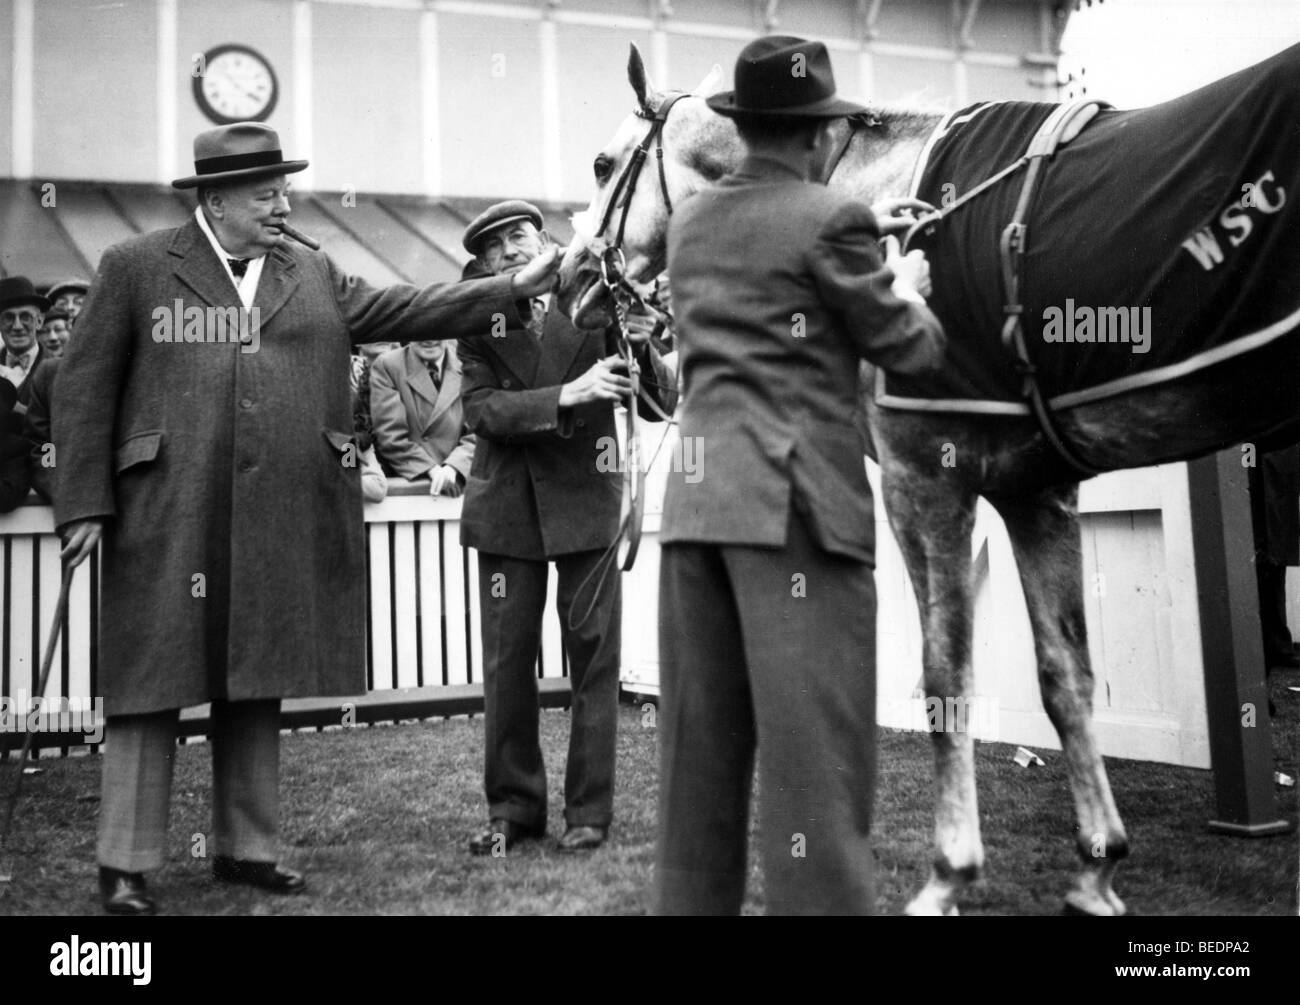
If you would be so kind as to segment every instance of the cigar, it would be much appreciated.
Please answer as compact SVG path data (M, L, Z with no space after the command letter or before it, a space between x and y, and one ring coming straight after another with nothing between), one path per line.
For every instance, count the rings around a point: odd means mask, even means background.
M285 222L281 221L279 225L284 235L306 246L312 250L320 250L321 245L314 239L298 231Z

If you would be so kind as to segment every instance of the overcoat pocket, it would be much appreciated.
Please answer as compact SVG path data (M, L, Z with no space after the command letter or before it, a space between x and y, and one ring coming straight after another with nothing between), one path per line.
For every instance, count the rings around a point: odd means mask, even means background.
M152 461L158 456L163 436L162 431L150 431L132 435L116 448L114 456L114 470L118 474L135 465Z

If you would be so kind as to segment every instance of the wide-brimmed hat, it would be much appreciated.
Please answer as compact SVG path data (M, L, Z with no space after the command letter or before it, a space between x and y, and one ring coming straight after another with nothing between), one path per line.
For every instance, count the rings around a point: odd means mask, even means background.
M49 309L50 303L48 299L38 294L31 280L24 276L10 276L0 280L0 310L27 304L31 304L43 312Z
M186 189L207 185L243 181L265 176L274 176L300 172L309 166L306 160L284 161L278 134L266 124L254 122L240 122L218 127L199 134L194 141L195 175L172 181L173 188Z
M543 230L543 218L540 210L535 206L523 200L508 200L490 206L470 222L463 236L463 246L470 254L479 255L478 241L491 230L519 220L529 220L539 230Z
M73 278L58 281L49 288L46 295L51 303L57 300L60 294L66 292L76 292L85 295L89 289L89 281Z
M788 36L766 36L748 44L739 55L735 69L735 89L708 97L707 103L714 111L727 117L748 116L824 119L841 117L867 111L863 106L837 97L830 57L824 43Z

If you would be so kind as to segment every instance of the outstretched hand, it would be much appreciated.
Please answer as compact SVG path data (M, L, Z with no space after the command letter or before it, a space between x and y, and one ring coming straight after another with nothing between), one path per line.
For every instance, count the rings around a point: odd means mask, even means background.
M561 260L562 250L559 245L551 244L512 276L511 295L518 300L540 296L550 291L558 272Z

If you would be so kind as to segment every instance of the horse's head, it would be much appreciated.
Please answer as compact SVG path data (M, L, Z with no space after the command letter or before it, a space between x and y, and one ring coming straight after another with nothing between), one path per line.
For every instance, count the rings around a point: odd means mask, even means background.
M625 278L635 286L651 282L665 267L669 210L709 181L718 178L737 163L741 150L732 124L709 110L702 99L716 87L722 71L716 66L696 90L673 103L655 144L662 149L662 175L658 153L652 145L639 168L632 167L637 151L655 127L655 119L671 96L657 91L649 80L639 49L631 45L627 75L637 98L637 108L620 125L611 140L596 156L593 167L597 189L588 209L573 217L574 240L566 252L560 271L559 305L578 327L600 327L610 322L612 306L599 269L604 249L616 244L621 226Z

